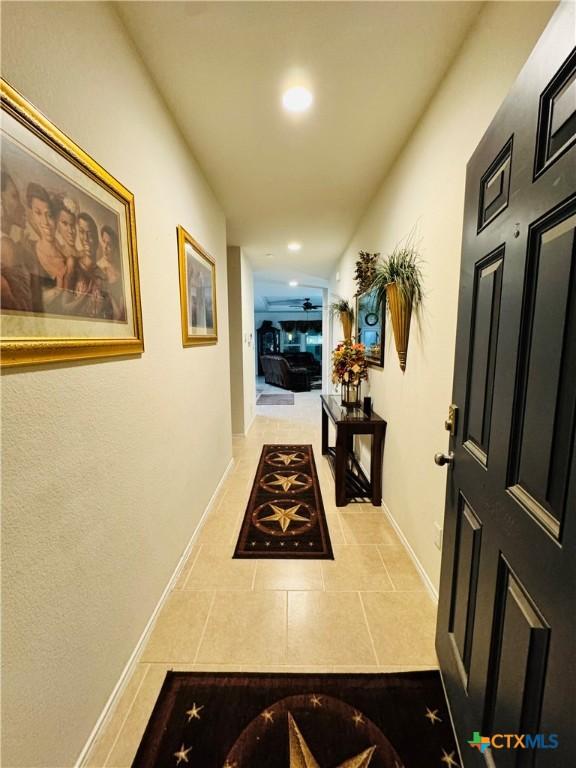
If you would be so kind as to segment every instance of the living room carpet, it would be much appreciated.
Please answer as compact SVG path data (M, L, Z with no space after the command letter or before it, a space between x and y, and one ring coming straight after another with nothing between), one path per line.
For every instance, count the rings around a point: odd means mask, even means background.
M168 672L133 764L133 768L151 768L159 766L202 768L422 768L429 766L461 766L439 674L436 670L388 674L269 674Z
M259 395L256 405L294 405L294 393L283 393L279 394L273 393L263 393Z
M334 559L311 445L283 445L264 445L236 547L234 558L317 559Z

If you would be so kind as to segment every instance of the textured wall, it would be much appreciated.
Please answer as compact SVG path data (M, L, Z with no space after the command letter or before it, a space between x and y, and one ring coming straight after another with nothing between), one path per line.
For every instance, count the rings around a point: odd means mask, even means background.
M446 448L448 439L443 426L451 400L466 164L556 7L554 3L524 3L487 3L436 95L369 206L340 263L341 280L330 283L332 292L348 298L354 294L353 272L358 249L387 253L416 226L425 264L425 305L421 330L413 320L405 374L401 373L389 325L385 367L370 372L370 390L376 411L389 421L384 455L383 498L434 585L439 583L440 553L434 544L434 521L443 521L446 472L433 464L433 454Z
M146 351L142 358L48 367L13 372L3 377L3 681L3 766L72 766L120 675L231 456L225 222L221 210L110 6L98 3L2 3L2 75L135 194L138 243ZM183 349L181 343L176 236L178 222L194 235L218 261L219 344L211 347Z

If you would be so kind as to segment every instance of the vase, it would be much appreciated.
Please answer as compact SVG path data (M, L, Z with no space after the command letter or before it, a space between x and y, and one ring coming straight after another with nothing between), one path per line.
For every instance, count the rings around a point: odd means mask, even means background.
M409 338L412 306L412 302L404 297L399 290L396 282L391 282L386 287L386 293L395 342L401 370L405 372L406 364L407 350Z
M343 406L348 407L360 407L361 391L361 382L356 383L348 382L342 382L341 387L341 401Z

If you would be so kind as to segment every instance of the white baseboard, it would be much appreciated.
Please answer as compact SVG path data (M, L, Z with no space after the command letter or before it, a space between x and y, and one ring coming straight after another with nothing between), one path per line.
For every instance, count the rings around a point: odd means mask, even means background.
M168 597L178 579L191 551L197 537L209 513L213 507L219 492L227 478L234 464L234 458L232 458L224 472L205 509L200 520L174 570L172 575L150 617L131 655L80 754L76 761L74 768L81 768L86 765L88 758L100 732L107 724L112 713L127 684L133 673L140 655L148 640L156 620Z
M382 508L395 531L411 558L423 582L435 603L438 604L438 592L421 563L419 559L408 541L401 528L384 501L382 501ZM370 473L363 464L359 461L360 468L369 479Z
M398 523L393 516L386 504L382 501L382 508L398 536L408 552L420 576L431 596L436 604L438 603L438 592L411 546Z

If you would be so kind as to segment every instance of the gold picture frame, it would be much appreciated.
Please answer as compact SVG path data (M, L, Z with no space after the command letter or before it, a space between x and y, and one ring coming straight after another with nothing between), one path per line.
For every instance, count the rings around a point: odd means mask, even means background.
M212 257L181 225L177 229L181 314L182 342L184 347L216 344L218 340L217 313L216 264Z
M0 79L2 119L2 291L0 361L3 368L78 360L140 355L144 349L136 237L134 197L129 191L4 80Z

